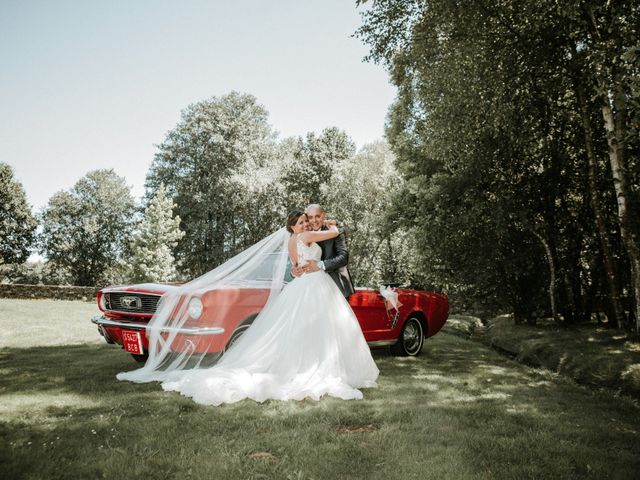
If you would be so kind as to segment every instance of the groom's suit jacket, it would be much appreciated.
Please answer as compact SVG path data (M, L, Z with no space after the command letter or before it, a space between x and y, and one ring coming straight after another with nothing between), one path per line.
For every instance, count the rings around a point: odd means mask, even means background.
M322 256L321 258L324 263L326 272L330 275L345 297L348 297L355 292L347 266L349 256L344 231L341 227L341 232L337 237L319 242L318 243L322 250ZM323 226L321 230L327 230L327 226Z

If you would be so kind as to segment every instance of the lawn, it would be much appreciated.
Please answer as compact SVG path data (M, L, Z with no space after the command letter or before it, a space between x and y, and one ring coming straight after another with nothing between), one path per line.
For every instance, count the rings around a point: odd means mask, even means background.
M89 302L77 301L10 299L0 298L0 348L10 347L17 348L36 346L70 345L75 344L100 343L104 342L97 332L96 327L88 320L93 316L100 313L95 301Z
M534 369L510 360L481 344L443 332L426 342L422 357L401 360L379 351L374 354L381 371L379 388L364 390L364 400L348 402L326 397L319 402L270 401L260 405L248 400L230 406L210 407L197 404L175 392L164 392L158 384L135 384L116 380L115 373L138 366L119 347L104 344L93 327L85 328L91 313L87 303L28 300L0 300L0 323L5 334L0 352L0 478L141 478L270 478L317 479L378 478L382 479L549 478L635 478L640 468L640 410L634 401L577 385L548 371ZM51 327L61 328L71 321L65 345L58 344ZM21 338L5 330L25 328L32 333Z
M550 320L539 321L537 325L516 325L508 315L490 319L488 328L474 330L475 337L500 350L511 354L519 361L538 367L543 367L571 378L579 383L597 387L605 387L640 399L640 346L637 336L620 330L604 328L595 322L564 327Z

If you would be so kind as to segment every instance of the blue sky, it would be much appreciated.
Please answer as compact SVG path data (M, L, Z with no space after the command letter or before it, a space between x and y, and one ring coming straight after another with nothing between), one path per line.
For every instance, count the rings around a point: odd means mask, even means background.
M126 178L136 197L142 196L144 178L158 144L179 119L181 110L191 103L235 90L255 95L270 113L270 124L284 137L335 126L344 129L359 147L382 137L386 112L396 93L382 67L361 61L368 48L352 35L362 20L353 0L291 0L181 1L138 0L98 2L92 0L64 1L0 0L0 161L11 164L35 211L45 205L52 193L69 188L90 169L111 168Z

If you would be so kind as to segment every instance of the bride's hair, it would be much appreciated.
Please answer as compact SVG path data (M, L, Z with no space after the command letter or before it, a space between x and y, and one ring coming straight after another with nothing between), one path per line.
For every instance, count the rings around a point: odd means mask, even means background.
M287 219L286 224L286 228L288 232L293 233L293 231L292 227L296 224L298 220L302 215L306 215L307 214L303 212L298 210L296 210L289 213Z

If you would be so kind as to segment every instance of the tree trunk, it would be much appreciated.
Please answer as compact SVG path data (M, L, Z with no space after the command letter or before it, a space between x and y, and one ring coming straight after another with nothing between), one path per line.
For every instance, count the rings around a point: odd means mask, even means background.
M556 323L560 323L559 317L557 313L556 297L557 299L556 290L557 281L556 278L556 271L554 258L549 244L544 237L534 230L530 230L538 239L544 247L549 268L550 277L549 288L548 287L550 301L550 305L552 313L552 317Z
M600 27L592 9L584 9L585 17L595 43L599 45L605 63L598 66L606 74L596 76L600 83L600 98L602 102L602 112L607 139L609 157L616 196L618 222L623 243L631 264L631 279L634 295L634 304L636 324L636 332L640 334L640 253L632 229L630 218L627 177L624 153L624 139L626 131L627 111L627 99L615 65L615 56L623 51L623 42L620 29L620 17L617 13L617 2L607 2L610 16L609 24ZM611 40L615 43L612 49Z
M591 208L594 214L605 269L608 288L614 315L614 319L617 328L621 328L624 320L624 312L619 294L617 273L611 250L611 243L600 204L598 195L597 176L598 169L593 140L589 111L584 91L578 79L576 88L585 138L585 146L588 163L588 180Z
M640 334L640 252L634 238L631 223L631 213L629 209L629 193L624 153L624 138L626 118L626 96L620 84L615 84L612 99L607 95L603 95L602 112L607 136L608 150L615 192L616 193L618 221L622 239L631 264L632 283L634 292L634 301L636 325L636 332Z

